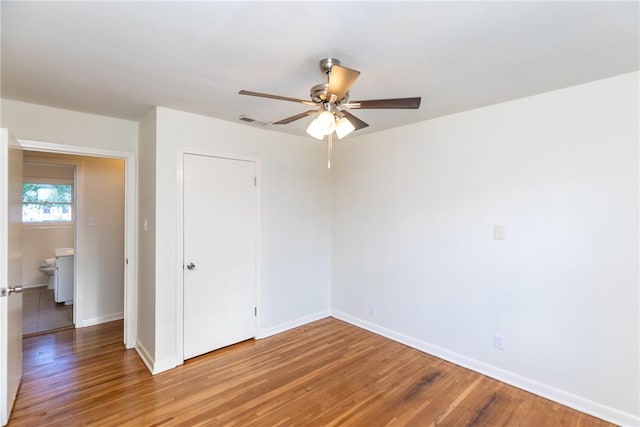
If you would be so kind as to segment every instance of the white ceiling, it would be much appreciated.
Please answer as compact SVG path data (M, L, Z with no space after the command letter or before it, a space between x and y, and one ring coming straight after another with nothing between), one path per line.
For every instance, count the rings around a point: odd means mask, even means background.
M330 55L339 59L344 66L362 71L351 91L351 100L422 96L420 110L362 110L354 113L372 126L358 132L363 134L637 70L640 62L639 2L179 2L22 2L2 1L2 97L133 120L141 119L155 104L237 122L240 114L271 123L309 108L295 103L237 95L241 89L307 99L311 86L325 82L317 61ZM273 125L265 127L302 135L310 117L288 125Z

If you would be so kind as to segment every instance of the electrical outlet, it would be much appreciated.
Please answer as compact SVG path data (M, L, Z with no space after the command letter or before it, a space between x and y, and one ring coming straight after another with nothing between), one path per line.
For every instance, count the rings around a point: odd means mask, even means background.
M500 350L504 350L505 342L505 337L502 335L496 334L494 337L494 344L495 348Z
M368 311L370 316L375 317L375 309L374 305L370 304L369 303Z
M503 225L494 225L494 239L497 240L505 240L505 226Z

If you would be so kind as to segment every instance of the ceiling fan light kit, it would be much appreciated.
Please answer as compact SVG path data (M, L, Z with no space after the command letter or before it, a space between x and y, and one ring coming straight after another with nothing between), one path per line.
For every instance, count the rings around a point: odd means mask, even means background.
M323 140L325 135L324 129L322 127L318 122L318 120L316 117L309 125L306 130L307 134L308 134L314 138L319 140Z
M335 123L335 132L338 138L341 139L348 135L355 130L355 126L345 117L343 117Z
M332 147L332 136L334 132L340 140L356 130L363 129L369 125L346 110L351 109L416 109L420 107L421 97L408 98L373 100L357 101L349 103L349 90L360 74L359 71L340 66L340 61L334 58L325 58L319 62L320 68L327 76L327 82L313 86L310 91L311 101L263 93L241 90L238 94L294 102L309 106L317 106L317 110L311 110L281 120L273 124L287 124L313 114L319 113L306 129L307 134L321 141L327 135L328 143L329 169Z
M320 113L318 117L312 121L306 130L307 133L314 138L319 140L323 140L325 136L331 135L334 131L340 140L355 130L355 126L345 117L338 119L332 113L325 111Z

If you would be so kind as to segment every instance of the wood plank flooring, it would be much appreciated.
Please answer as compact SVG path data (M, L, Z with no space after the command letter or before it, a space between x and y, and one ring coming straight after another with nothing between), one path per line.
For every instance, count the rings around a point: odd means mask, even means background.
M134 351L122 348L122 321L82 329L66 330L24 339L25 376L8 426L335 426L339 425L362 426L610 426L605 422L381 337L332 318L328 318L263 340L244 342L191 360L170 371L152 377Z

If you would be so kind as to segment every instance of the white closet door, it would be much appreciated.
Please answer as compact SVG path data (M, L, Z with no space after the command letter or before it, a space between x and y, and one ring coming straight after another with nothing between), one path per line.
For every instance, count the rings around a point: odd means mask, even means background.
M256 170L254 162L189 154L185 154L183 167L184 175L183 201L184 213L184 332L184 360L189 358L248 339L255 336L256 272L256 231L257 213L255 180Z

